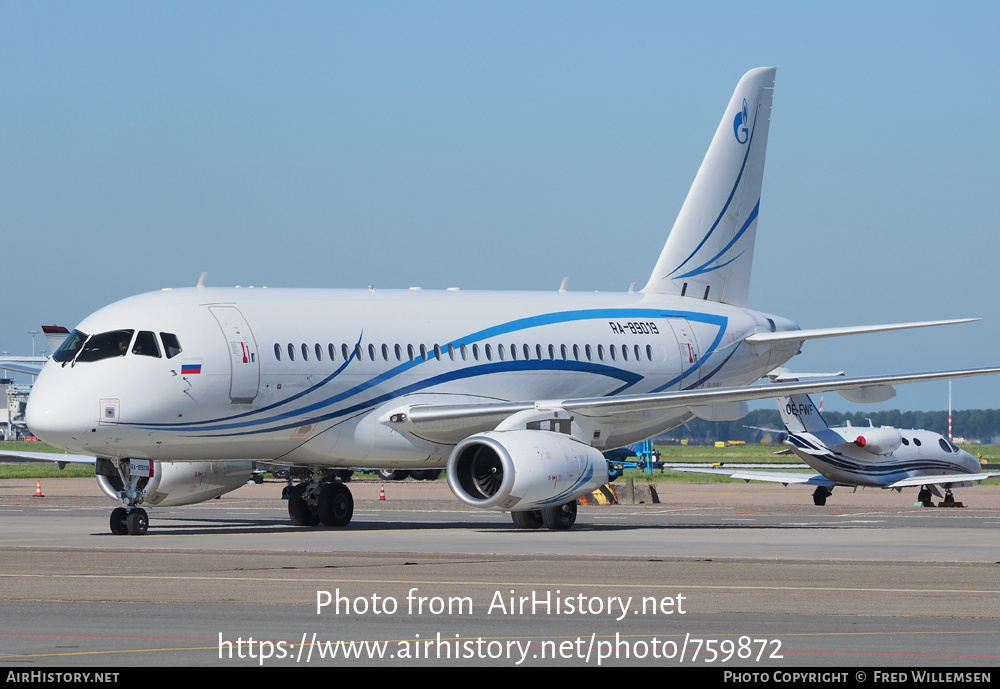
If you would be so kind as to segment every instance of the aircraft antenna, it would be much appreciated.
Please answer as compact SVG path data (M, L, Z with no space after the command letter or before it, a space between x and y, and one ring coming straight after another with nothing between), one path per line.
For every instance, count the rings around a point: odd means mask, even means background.
M568 282L568 276L565 276L562 280L559 288L559 292L561 293L565 293Z
M196 285L197 288L203 288L207 277L207 272L203 271L200 275Z

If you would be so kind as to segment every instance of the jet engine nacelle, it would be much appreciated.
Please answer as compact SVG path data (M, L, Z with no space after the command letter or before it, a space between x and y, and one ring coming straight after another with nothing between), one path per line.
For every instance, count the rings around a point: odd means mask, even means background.
M450 488L459 499L470 506L486 509L517 510L533 510L563 504L589 492L608 482L608 463L601 452L564 434L540 430L486 431L465 439L457 445L448 460L447 475Z
M153 475L145 486L146 496L143 503L156 506L175 506L193 504L212 499L234 490L248 482L254 469L252 462L235 461L189 462L157 462L153 463ZM123 486L117 476L110 477L97 474L97 481L103 492L113 499L118 501L118 492Z
M863 433L858 435L854 441L856 446L876 455L881 455L888 454L894 451L901 445L902 437L899 431L895 428L883 427L866 429Z

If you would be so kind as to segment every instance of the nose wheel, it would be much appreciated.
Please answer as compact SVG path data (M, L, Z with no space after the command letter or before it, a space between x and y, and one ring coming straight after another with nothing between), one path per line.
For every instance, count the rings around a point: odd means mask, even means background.
M149 525L148 513L138 506L146 496L145 488L152 474L152 463L148 460L136 462L136 471L133 472L129 459L98 458L95 464L95 473L115 480L118 501L126 505L113 510L109 520L111 533L115 535L143 535L147 533Z
M119 507L112 511L110 519L110 528L113 535L144 535L148 530L148 514L143 508L137 507L132 508L131 511L123 507Z

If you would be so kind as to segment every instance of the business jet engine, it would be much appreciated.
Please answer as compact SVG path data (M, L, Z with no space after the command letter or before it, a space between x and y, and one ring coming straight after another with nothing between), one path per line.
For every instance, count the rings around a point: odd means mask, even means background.
M888 454L894 451L901 445L902 437L900 433L897 429L889 427L883 427L879 428L871 428L865 429L863 433L859 434L853 442L856 446L876 455L883 455Z
M248 461L174 462L169 463L156 461L153 465L153 475L144 486L146 493L143 503L150 505L166 507L193 504L212 499L234 490L247 483L253 472L253 463ZM97 482L105 494L117 502L122 486L121 479L116 475L96 474Z
M523 429L485 432L471 436L458 444L450 455L447 466L447 475L450 488L461 501L476 508L519 511L549 508L570 502L608 482L608 463L600 451L576 440L568 435L551 431Z

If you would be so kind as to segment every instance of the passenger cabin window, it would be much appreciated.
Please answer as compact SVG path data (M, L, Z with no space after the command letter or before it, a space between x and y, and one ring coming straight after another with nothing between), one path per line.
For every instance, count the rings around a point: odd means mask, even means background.
M135 330L121 330L111 331L94 335L88 340L77 358L77 362L92 362L115 357L125 356Z
M170 359L176 356L182 352L182 348L176 335L171 333L160 332L160 337L166 354L166 358Z
M52 356L53 360L64 364L72 360L83 346L89 335L78 330L74 330L64 341Z
M280 344L276 343L275 342L274 349L274 354L277 361L281 361L281 349Z
M132 354L157 358L161 358L160 350L154 333L150 331L140 331L136 337L135 342L132 347Z

